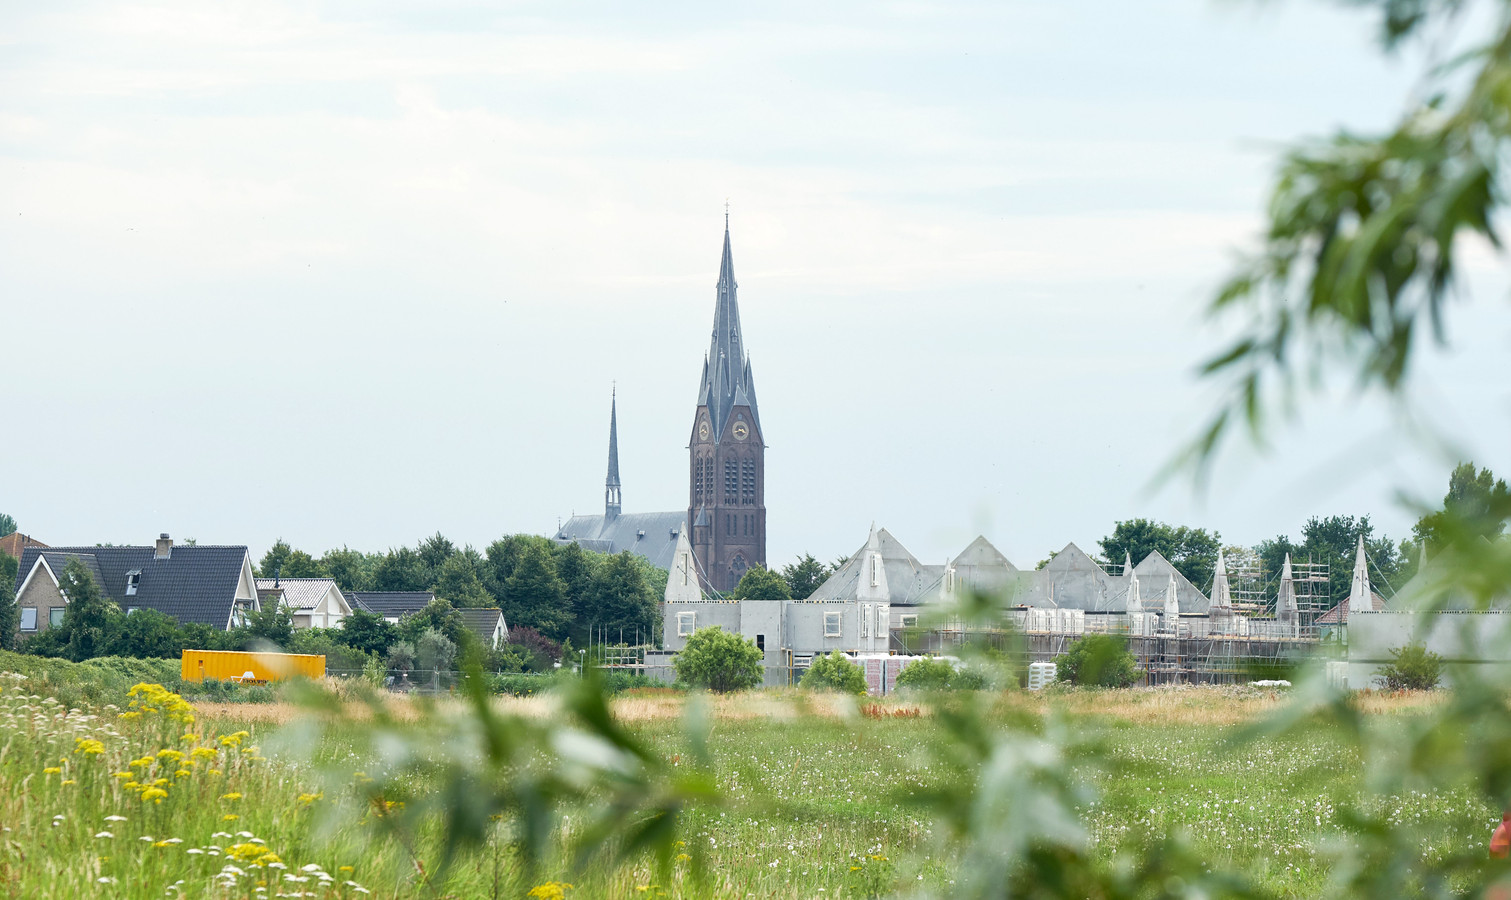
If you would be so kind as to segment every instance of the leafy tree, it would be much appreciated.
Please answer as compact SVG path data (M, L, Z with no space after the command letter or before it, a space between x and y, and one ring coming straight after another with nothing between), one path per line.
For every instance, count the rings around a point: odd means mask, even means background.
M795 600L808 599L833 572L810 554L804 554L797 562L784 566L781 573L788 586L790 597Z
M389 669L407 673L414 668L416 659L416 648L410 641L398 641L389 647L386 656L386 664Z
M438 572L443 564L458 551L454 544L438 532L421 542L417 551L421 560L426 567L433 572Z
M0 538L16 532L18 527L15 519L10 514L0 513Z
M528 660L523 666L525 671L547 672L554 668L554 664L561 661L563 656L563 645L549 639L533 628L521 625L510 627L508 640L506 647L516 648L525 654Z
M222 631L204 623L181 623L179 627L181 644L184 649L219 650L232 650L241 649L240 636L235 632Z
M449 639L439 629L429 628L420 634L415 643L415 655L417 664L421 669L435 672L449 670L457 654L457 644Z
M511 573L505 582L503 608L507 622L529 626L556 640L566 638L573 620L572 611L568 606L566 585L556 572L553 556L547 546L534 542L520 544L520 551Z
M1219 534L1202 529L1177 526L1142 518L1116 522L1112 533L1099 542L1104 559L1120 564L1127 554L1137 564L1151 552L1159 552L1194 585L1204 590L1211 584L1215 570L1216 559L1221 543Z
M434 583L433 574L417 552L407 547L401 547L396 550L392 549L374 566L373 591L428 591Z
M478 576L477 564L465 553L455 553L444 561L439 568L434 589L437 597L446 599L457 608L494 606L494 599L484 588Z
M1301 544L1293 543L1285 534L1262 542L1254 549L1271 594L1288 553L1294 561L1310 561L1329 564L1331 577L1328 584L1329 606L1335 605L1348 596L1351 586L1351 576L1359 537L1363 538L1372 570L1372 579L1379 583L1393 584L1399 569L1400 557L1397 546L1386 536L1376 537L1368 517L1339 516L1311 517L1303 528Z
M131 614L112 618L107 653L111 655L141 658L177 658L185 647L185 635L175 619L157 610L149 609L140 609Z
M15 583L18 576L19 560L0 550L0 649L14 650L19 632L20 611L14 599Z
M249 612L246 626L238 630L242 647L252 647L266 641L281 648L289 644L293 635L292 613L282 603Z
M588 636L587 630L592 619L587 611L593 600L592 596L594 575L603 558L601 554L590 553L575 542L554 547L552 551L557 574L565 585L568 605L573 614L573 624L570 630L573 640L585 643Z
M755 646L754 642L716 627L698 629L689 637L683 650L675 655L673 662L679 681L694 687L702 687L721 693L753 688L762 682L764 653Z
M398 625L398 631L401 638L417 646L420 637L427 630L437 630L458 646L466 646L471 634L464 624L461 616L448 601L438 598L416 613L403 617Z
M856 694L866 694L867 688L864 674L860 667L838 651L833 651L827 656L817 656L802 677L800 684L804 689Z
M344 547L338 549L328 550L319 560L321 566L344 592L374 590L376 569L381 556L367 554Z
M1047 556L1036 563L1035 570L1042 570L1061 552L1057 550L1050 550Z
M1413 539L1418 544L1425 542L1430 552L1452 544L1463 544L1479 538L1496 539L1504 533L1507 518L1511 515L1511 491L1503 479L1496 479L1488 468L1476 470L1473 462L1464 462L1455 467L1450 476L1449 490L1444 499L1442 509L1422 516L1413 528Z
M599 639L617 643L622 635L625 642L646 641L653 638L658 598L653 595L634 556L626 551L609 557L597 568L593 578L589 603L580 613L587 619L582 624L598 629Z
M255 573L258 577L273 577L275 572L280 572L292 551L292 547L280 537L265 554L257 566Z
M343 619L340 628L341 641L346 645L365 652L383 655L392 644L399 639L398 629L396 625L385 620L382 616L363 610L354 610L352 614Z
M537 535L517 534L506 536L490 544L485 551L485 585L494 596L501 601L505 600L507 592L506 585L528 548L536 548L553 555L557 545L548 539Z
M287 652L324 656L327 673L340 672L350 674L364 671L370 661L377 661L380 657L343 643L342 630L335 628L309 628L296 630L290 642L286 647Z
M59 581L59 587L67 601L61 627L65 645L64 654L73 661L83 661L103 654L106 648L112 613L119 616L119 607L102 593L89 571L77 558L70 558Z
M745 573L731 595L734 600L787 600L791 599L787 582L781 575L762 566L754 566Z
M1136 659L1128 649L1126 640L1112 635L1089 634L1072 643L1065 653L1055 658L1058 678L1075 685L1126 688L1136 683L1142 673L1138 670Z
M1391 661L1377 670L1377 674L1383 678L1387 688L1391 690L1431 690L1437 687L1440 681L1445 660L1439 655L1427 650L1424 645L1415 643L1389 650Z

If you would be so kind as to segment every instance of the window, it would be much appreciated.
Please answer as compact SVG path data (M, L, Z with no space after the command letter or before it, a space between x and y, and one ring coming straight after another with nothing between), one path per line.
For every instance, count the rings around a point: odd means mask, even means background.
M754 505L756 489L755 461L747 459L740 462L740 479L741 503L745 505Z
M836 638L841 637L842 619L842 613L838 612L826 612L824 615L824 636L827 638Z
M679 612L677 615L677 636L684 637L692 635L695 630L695 612Z
M704 475L705 461L701 456L695 460L694 485L694 506L702 506L704 499Z
M126 582L125 595L130 596L136 595L141 575L141 570L131 570L126 573Z
M879 586L881 571L881 557L874 553L870 555L870 582L871 586Z
M870 636L870 625L872 614L872 604L861 604L860 627L860 637L867 638Z
M911 615L902 615L900 618L901 627L906 628L916 628L918 624L918 617L915 613Z
M49 623L51 627L58 627L62 626L65 607L53 607L49 609Z
M756 647L763 652L765 651L765 638L764 634L757 634L755 639Z
M20 629L29 631L36 630L37 626L37 609L34 607L21 607L21 620Z
M725 460L724 469L724 499L726 503L737 503L738 489L738 463L735 459Z

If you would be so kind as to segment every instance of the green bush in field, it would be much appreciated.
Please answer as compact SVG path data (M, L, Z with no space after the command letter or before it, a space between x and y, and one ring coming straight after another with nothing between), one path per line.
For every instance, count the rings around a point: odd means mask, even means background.
M973 668L957 667L947 660L936 658L926 658L910 662L898 676L896 686L900 689L929 691L950 690L980 690L987 687L987 680L984 674Z
M828 655L816 657L801 679L801 686L806 689L855 694L864 694L867 690L864 674L860 667L837 650Z
M1390 650L1391 662L1377 669L1377 674L1383 678L1387 688L1391 690L1431 690L1437 687L1441 679L1444 660L1440 655L1427 650L1425 645L1415 643Z
M701 687L721 693L746 689L759 685L763 678L763 654L752 641L726 632L716 626L699 629L689 638L683 650L674 656L674 664L679 681L693 687Z
M1132 686L1140 677L1136 659L1127 648L1126 641L1113 635L1089 634L1073 642L1066 652L1055 659L1058 679L1077 685L1122 688Z

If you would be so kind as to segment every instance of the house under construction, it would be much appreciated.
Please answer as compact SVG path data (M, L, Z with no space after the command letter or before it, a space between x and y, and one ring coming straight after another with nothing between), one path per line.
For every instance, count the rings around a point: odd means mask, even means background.
M816 656L839 650L862 664L875 691L886 692L903 666L920 654L951 653L966 644L995 644L1033 662L1051 662L1075 640L1091 632L1124 635L1149 684L1233 682L1261 678L1300 658L1318 656L1337 644L1321 641L1327 614L1327 569L1286 559L1271 598L1259 601L1251 585L1239 590L1238 603L1226 561L1220 553L1212 582L1204 593L1158 552L1108 568L1071 543L1040 569L1021 570L981 536L943 565L922 564L889 531L873 526L863 546L807 599L786 601L736 601L705 594L699 588L692 551L683 538L676 549L663 605L664 648L643 656L648 671L665 666L696 629L713 626L750 638L766 654L767 684L793 683ZM1361 544L1351 595L1372 598ZM1371 609L1373 600L1361 600L1355 609Z

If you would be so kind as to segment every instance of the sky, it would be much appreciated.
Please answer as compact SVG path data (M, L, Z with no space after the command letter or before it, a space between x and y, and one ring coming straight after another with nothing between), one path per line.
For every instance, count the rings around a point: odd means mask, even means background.
M684 508L693 406L710 327L727 201L744 328L767 438L768 562L851 554L881 524L926 562L943 562L980 532L1024 566L1073 541L1090 550L1117 520L1141 516L1215 529L1232 544L1297 533L1310 515L1370 515L1384 533L1404 538L1415 515L1399 495L1438 500L1457 457L1511 474L1511 391L1504 364L1511 323L1503 258L1470 252L1468 290L1454 305L1446 348L1428 347L1405 409L1334 381L1262 450L1240 445L1223 456L1207 489L1153 478L1212 411L1216 391L1195 373L1228 332L1202 315L1207 299L1260 232L1269 180L1284 146L1342 128L1370 132L1395 121L1439 47L1385 56L1366 13L1303 2L824 3L268 2L0 5L0 328L7 424L0 432L0 508L47 544L147 543L160 532L211 543L381 550L437 533L480 547L509 532L550 533L565 516L602 510L610 391L617 389L625 511Z

